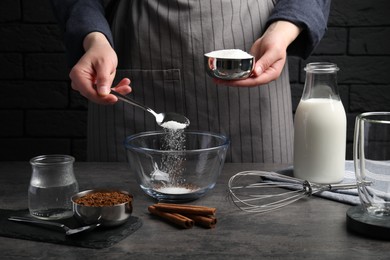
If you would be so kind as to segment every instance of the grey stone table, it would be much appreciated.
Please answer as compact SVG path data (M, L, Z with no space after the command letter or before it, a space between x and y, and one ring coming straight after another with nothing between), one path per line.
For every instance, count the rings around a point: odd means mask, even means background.
M141 228L120 242L106 249L92 249L0 237L0 250L2 259L131 259L309 259L390 259L390 242L375 240L353 234L346 229L346 211L351 206L315 197L302 200L280 210L267 214L257 214L242 212L232 204L227 195L227 182L230 176L242 170L265 170L282 169L287 165L255 164L226 164L214 190L202 198L192 203L217 208L218 225L213 229L205 229L198 227L186 230L180 229L151 217L146 208L155 202L141 191L125 163L75 163L75 172L81 189L104 187L116 187L132 192L135 198L133 214L141 218L144 224ZM16 209L27 208L27 188L31 173L30 165L26 162L1 162L0 167L0 209Z

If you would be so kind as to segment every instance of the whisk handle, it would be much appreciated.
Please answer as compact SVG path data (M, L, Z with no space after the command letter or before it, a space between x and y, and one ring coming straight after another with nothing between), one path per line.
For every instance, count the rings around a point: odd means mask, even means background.
M320 184L312 183L308 181L304 180L302 184L303 184L303 191L306 196L310 196L314 193L316 193L322 191L328 191L342 189L350 189L355 188L358 186L354 183L348 183L328 184Z
M357 187L356 183L341 183L337 184L329 184L328 187L329 190L346 189L352 189Z
M325 191L329 191L343 189L348 189L357 188L357 185L354 183L348 183L328 184L323 184L311 183L307 181L305 181L303 182L303 186L304 194L308 196L309 196L315 193Z

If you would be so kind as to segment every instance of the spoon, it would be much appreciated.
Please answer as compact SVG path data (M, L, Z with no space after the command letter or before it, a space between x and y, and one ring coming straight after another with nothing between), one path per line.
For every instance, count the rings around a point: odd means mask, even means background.
M171 121L176 122L180 124L183 124L184 128L188 127L190 123L189 119L186 117L180 114L170 112L168 113L156 113L155 111L148 107L133 100L128 97L117 92L113 90L111 90L111 94L115 95L117 98L123 101L136 106L143 109L148 112L149 112L154 115L156 119L156 123L160 126L164 127L164 124Z
M71 235L75 234L89 230L91 230L101 225L100 223L95 224L76 228L70 228L67 226L63 224L55 222L51 222L43 220L35 219L27 217L24 217L12 216L7 219L9 220L19 222L29 223L49 226L62 228L65 232L66 235Z

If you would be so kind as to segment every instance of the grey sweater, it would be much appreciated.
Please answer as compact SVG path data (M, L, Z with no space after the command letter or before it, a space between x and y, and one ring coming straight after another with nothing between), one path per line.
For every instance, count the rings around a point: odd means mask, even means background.
M114 43L110 29L109 21L110 9L115 6L116 0L51 0L60 25L64 29L65 43L67 50L68 62L69 66L73 66L84 53L82 45L83 39L88 33L96 31L104 34L114 47ZM268 19L267 26L273 22L279 20L290 21L304 30L298 37L288 48L289 55L298 56L302 58L307 58L313 51L325 33L326 32L331 0L277 0L272 13Z

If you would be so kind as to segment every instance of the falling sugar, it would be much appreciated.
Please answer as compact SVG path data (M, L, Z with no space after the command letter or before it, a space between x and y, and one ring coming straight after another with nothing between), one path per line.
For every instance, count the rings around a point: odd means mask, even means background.
M163 155L160 168L160 170L157 166L151 176L153 180L158 181L159 178L161 180L155 184L154 190L166 194L187 194L193 192L194 188L187 187L183 173L185 169L184 162L186 160L184 153L179 153L187 148L185 146L186 141L184 129L189 125L175 121L168 121L161 124L164 130L164 135L162 149L168 151L172 151Z
M182 177L182 173L184 172L184 168L183 163L185 160L184 154L178 152L185 150L185 136L184 129L176 129L164 128L164 132L165 132L163 141L163 145L162 147L164 150L171 151L163 155L161 166L161 171L168 173L169 182L171 186L179 186L184 181Z

